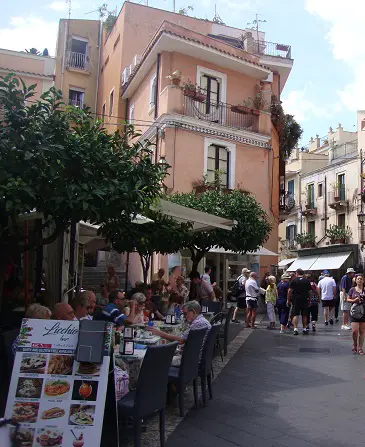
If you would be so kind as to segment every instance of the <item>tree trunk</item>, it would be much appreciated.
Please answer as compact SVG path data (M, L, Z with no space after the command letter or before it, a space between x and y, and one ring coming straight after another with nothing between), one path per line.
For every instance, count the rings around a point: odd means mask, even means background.
M151 255L141 255L140 253L140 259L143 272L143 281L146 285L147 284L148 274L150 266L151 259Z
M203 258L206 252L204 251L197 251L191 250L191 255L192 253L191 259L193 264L192 265L192 269L191 273L195 273L198 272L198 266L200 262Z

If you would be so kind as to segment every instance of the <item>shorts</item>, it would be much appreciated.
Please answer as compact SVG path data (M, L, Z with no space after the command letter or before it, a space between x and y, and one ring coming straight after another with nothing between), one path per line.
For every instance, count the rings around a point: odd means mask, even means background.
M351 308L352 303L350 303L346 301L344 301L343 296L343 292L340 292L340 306L342 311L344 311L349 312Z
M248 309L257 309L258 305L258 303L257 299L246 299L246 304Z
M246 299L245 297L238 297L237 300L237 307L240 309L245 309L247 308Z
M323 300L322 298L321 303L322 301L322 305L323 309L325 307L335 307L335 299L329 300Z
M291 316L297 316L301 315L304 316L308 316L308 308L309 308L307 299L294 299L291 311Z
M308 314L309 318L308 322L313 321L318 321L318 315L319 311L318 304L312 304L308 309Z

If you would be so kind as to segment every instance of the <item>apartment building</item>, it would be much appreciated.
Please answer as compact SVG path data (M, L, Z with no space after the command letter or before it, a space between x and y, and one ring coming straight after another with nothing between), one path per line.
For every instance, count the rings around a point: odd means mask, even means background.
M288 161L286 165L286 196L294 198L291 202L291 209L285 209L280 212L282 217L286 216L279 228L279 248L282 260L281 266L289 265L289 259L299 255L298 261L305 258L305 262L302 266L305 270L336 269L343 269L348 265L354 266L362 264L361 247L362 236L359 227L359 220L358 215L362 207L360 192L361 184L360 170L361 166L361 120L359 117L359 132L345 131L340 123L336 130L330 129L327 136L323 139L317 138L311 140L306 152L296 151ZM331 228L347 230L346 237L329 236ZM307 241L300 242L302 234L312 235L307 237ZM292 267L299 268L299 263L295 261Z

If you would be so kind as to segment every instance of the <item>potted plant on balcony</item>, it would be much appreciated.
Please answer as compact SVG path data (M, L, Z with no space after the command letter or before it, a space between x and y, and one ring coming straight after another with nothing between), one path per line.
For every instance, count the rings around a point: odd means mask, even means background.
M325 234L330 240L331 245L332 244L342 244L347 243L349 238L351 238L352 234L352 233L351 229L347 226L346 228L341 227L337 225L330 225Z
M315 241L316 237L314 234L310 233L302 233L297 235L295 239L298 244L300 244L301 248L311 248L315 246Z
M206 99L206 95L201 91L200 87L194 84L189 80L188 81L184 83L183 91L184 95L189 97L199 102L204 102Z
M334 201L337 202L340 200L340 192L341 184L338 182L334 182L329 185L332 187L334 195Z
M167 76L165 78L170 80L172 85L179 86L181 82L182 77L182 73L178 70L175 70L174 72Z

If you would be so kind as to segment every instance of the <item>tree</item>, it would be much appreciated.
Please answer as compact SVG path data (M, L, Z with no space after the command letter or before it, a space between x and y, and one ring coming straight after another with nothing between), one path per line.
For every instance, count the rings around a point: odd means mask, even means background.
M41 55L41 53L35 48L31 48L28 50L29 49L25 49L26 52L32 54L37 55Z
M268 239L272 226L266 213L257 202L253 196L248 193L238 190L234 190L228 194L224 193L218 186L216 189L206 191L200 194L195 192L187 193L176 193L168 197L172 202L201 211L225 218L234 220L236 223L231 231L221 229L199 232L189 231L185 238L185 245L190 251L193 264L192 270L196 271L201 260L214 246L240 253L244 253L248 251L254 251Z
M64 106L61 92L53 88L43 94L40 101L32 101L35 85L28 87L12 74L0 80L0 91L4 112L4 119L0 125L0 272L7 259L16 254L52 242L73 223L83 220L101 224L113 219L121 214L134 215L150 205L160 193L160 185L166 173L164 166L153 163L149 143L128 142L137 135L130 126L124 134L118 131L112 134L107 133L100 120L95 120L88 111ZM33 212L34 210L43 216L42 231L30 236L28 244L24 245L19 216ZM45 229L49 234L45 238Z
M153 253L167 254L176 252L184 248L186 233L190 228L190 224L180 224L171 218L153 210L144 210L143 215L153 221L143 224L134 224L128 216L122 215L117 218L110 221L101 227L100 232L112 243L113 249L120 253L127 252L127 253L136 251L139 255L143 272L143 278L146 283Z
M188 16L188 12L194 10L194 6L193 5L189 5L189 6L182 8L179 9L178 13L182 15Z

